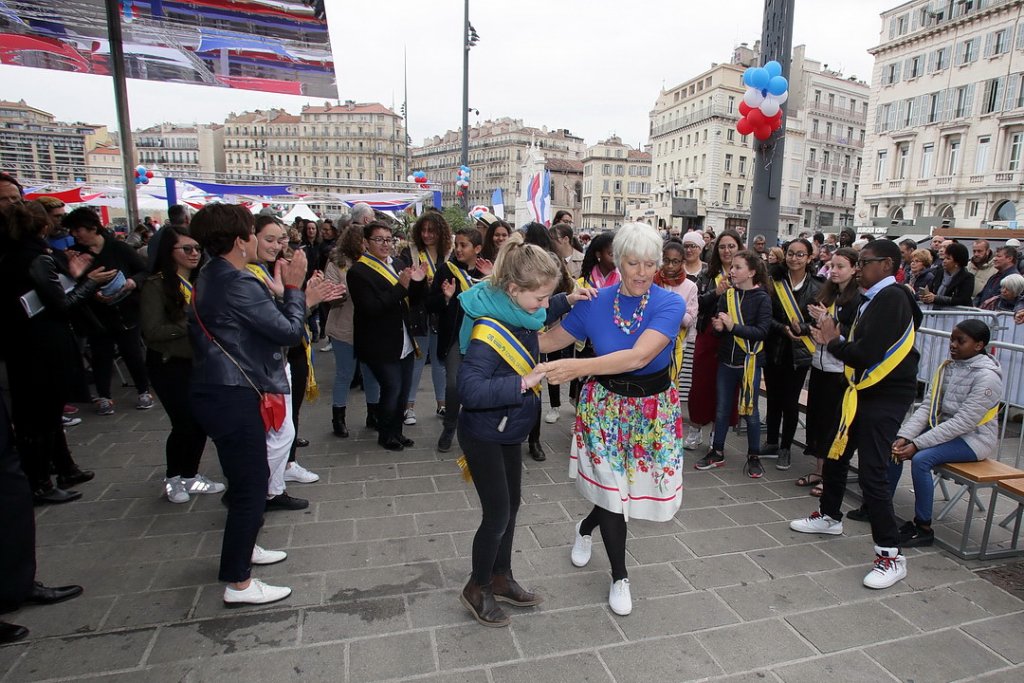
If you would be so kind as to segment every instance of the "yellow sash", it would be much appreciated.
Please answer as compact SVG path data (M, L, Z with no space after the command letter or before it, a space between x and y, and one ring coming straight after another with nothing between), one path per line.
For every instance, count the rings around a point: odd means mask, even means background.
M257 277L263 284L269 287L269 285L272 280L272 276L266 266L259 264L252 264L250 263L245 266L247 270Z
M859 382L855 379L856 371L847 364L843 370L848 384L842 400L842 410L837 434L828 454L829 459L839 459L845 450L848 442L850 427L856 415L858 403L858 391L872 387L881 381L904 360L913 348L916 336L912 320L908 327L897 341L888 349L879 363L862 372ZM850 333L850 341L854 338L856 323Z
M190 305L192 300L193 284L179 275L178 277L179 281L179 289L185 301L186 305Z
M436 274L436 267L433 260L430 257L428 252L418 252L420 263L425 265L428 279L432 281Z
M675 339L672 354L670 368L670 375L678 387L678 383L684 360L684 351L686 332L680 332Z
M530 353L514 335L501 323L495 319L487 317L482 317L475 320L471 335L471 340L479 340L491 348L521 377L527 377L536 365L536 362ZM542 391L539 384L531 389L539 396Z
M942 383L945 369L952 361L946 359L937 369L932 379L931 390L931 401L930 401L928 422L929 428L935 428L939 423L939 417L941 405L942 391ZM982 419L978 422L977 426L981 426L989 422L997 417L999 413L999 403L998 398L996 404L988 411L983 415Z
M372 256L368 254L364 254L359 258L358 263L362 263L368 266L375 272L381 276L392 285L399 284L398 276L391 267Z
M790 322L799 325L805 321L801 313L788 279L784 277L783 279L773 281L775 290L785 313ZM798 338L812 355L815 351L815 345L811 339L806 335L802 335Z
M446 263L449 270L461 286L461 292L468 291L472 285L468 273L462 269L452 261L447 261Z
M755 342L733 335L736 344L745 355L743 375L739 395L738 414L744 416L753 414L754 403L757 399L757 389L754 385L754 378L756 371L756 359L763 346L763 342ZM734 324L744 324L741 309L739 293L733 286L726 292L727 311Z

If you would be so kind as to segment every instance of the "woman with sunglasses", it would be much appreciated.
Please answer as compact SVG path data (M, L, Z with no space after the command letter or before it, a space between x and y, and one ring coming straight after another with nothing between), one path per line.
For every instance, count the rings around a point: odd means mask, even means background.
M192 369L193 352L188 336L186 311L191 304L193 287L202 255L201 248L184 227L169 225L158 244L156 259L158 271L147 279L142 288L140 311L142 335L147 347L146 363L153 387L172 424L165 446L166 469L163 492L171 503L188 503L192 494L214 494L224 491L224 484L212 481L197 472L207 440L206 434L193 415L189 392Z

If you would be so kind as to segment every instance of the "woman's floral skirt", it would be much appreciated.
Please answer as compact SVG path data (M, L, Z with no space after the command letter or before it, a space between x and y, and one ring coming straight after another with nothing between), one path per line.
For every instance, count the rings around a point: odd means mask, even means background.
M681 505L683 452L683 426L678 391L674 386L657 395L637 398L622 396L609 391L592 379L583 386L579 399L570 457L570 477L576 479L578 488L586 499L609 511L623 514L627 520L632 517L654 521L666 521L672 518Z

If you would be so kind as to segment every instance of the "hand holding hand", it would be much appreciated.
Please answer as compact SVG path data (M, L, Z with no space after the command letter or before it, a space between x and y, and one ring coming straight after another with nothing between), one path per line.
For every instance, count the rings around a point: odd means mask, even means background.
M523 378L527 389L531 389L541 383L545 376L545 372L541 371L540 366L536 366L529 374Z
M307 269L307 258L304 250L299 249L295 251L291 260L284 263L281 272L283 283L286 287L302 287L305 280Z
M598 289L591 287L577 287L574 291L567 296L568 304L573 305L582 300L592 300L598 295Z
M533 369L546 377L549 384L561 384L577 378L581 376L583 372L583 360L579 359L563 359L539 364Z
M94 259L93 254L68 250L68 266L69 272L73 279L77 280L85 274L88 268L92 263Z

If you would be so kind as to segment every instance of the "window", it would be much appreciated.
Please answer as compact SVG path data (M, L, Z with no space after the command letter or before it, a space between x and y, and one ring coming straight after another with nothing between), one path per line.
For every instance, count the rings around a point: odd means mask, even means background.
M747 157L743 156L739 156L739 175L746 175L746 165Z
M1020 132L1011 133L1008 153L1007 168L1010 172L1020 170L1021 166L1021 154L1022 142L1024 142L1024 133Z
M737 204L741 206L744 204L745 186L741 185L737 185Z
M919 177L922 179L927 179L932 177L933 170L934 144L927 144L922 147L921 165Z
M973 38L963 41L957 45L955 59L958 66L966 65L972 63L978 59L978 38Z
M910 98L901 102L899 108L900 118L899 125L904 128L910 127L915 119L915 105L918 99L914 98Z
M823 167L828 165L830 162L830 153L828 150L824 150L822 154L822 161Z
M941 113L944 96L944 90L936 93L932 93L924 96L926 109L924 113L924 118L926 123L934 123L938 121Z
M1010 38L1009 29L1004 28L991 33L986 36L985 53L985 57L994 57L1009 51L1010 47Z
M812 119L812 133L818 133L819 129L819 123L820 123L818 119Z
M950 63L950 47L943 47L934 51L929 54L928 71L930 73L941 71L949 67Z
M729 204L729 199L731 186L727 183L724 183L722 191L722 204Z
M891 85L899 82L900 78L900 62L894 62L883 67L882 85Z
M904 143L898 146L897 153L898 154L897 161L896 178L901 180L906 179L909 160L909 143Z
M979 209L979 200L969 200L967 207L967 217L977 217Z
M879 204L871 204L869 208L870 212L870 216L873 218L878 218Z
M731 114L734 110L735 106L735 96L729 96L727 100L727 112Z
M973 84L959 87L953 90L954 105L952 113L952 118L962 118L967 116L971 113L973 94Z
M984 94L982 102L982 113L986 114L1001 111L1003 108L1003 102L1006 79L1005 76L986 80Z
M724 162L724 170L727 174L731 172L732 168L733 154L726 154Z
M906 77L908 80L922 76L924 72L923 56L919 55L907 60L906 73Z
M846 200L847 196L848 187L848 183L842 183L841 186L841 192L840 197L842 200Z
M820 90L815 90L814 93L814 103L816 104L820 104L821 100L822 91Z
M832 181L830 187L830 198L835 199L837 193L837 189L838 181Z
M820 179L819 196L824 197L826 192L827 184L827 179Z
M990 145L991 140L990 136L984 136L978 138L976 150L974 174L982 174L986 172L988 167L988 161Z
M945 170L945 175L950 176L954 175L958 172L961 143L959 138L954 138L949 140L948 145L947 162Z
M735 140L735 129L731 127L727 130L727 141L730 142L734 142Z
M807 194L811 194L813 187L813 177L808 177L807 180L806 184L805 191Z
M815 162L816 160L816 148L810 148L809 151L809 161L811 162Z
M881 149L877 154L875 172L875 182L881 182L888 179L887 158L887 151Z

